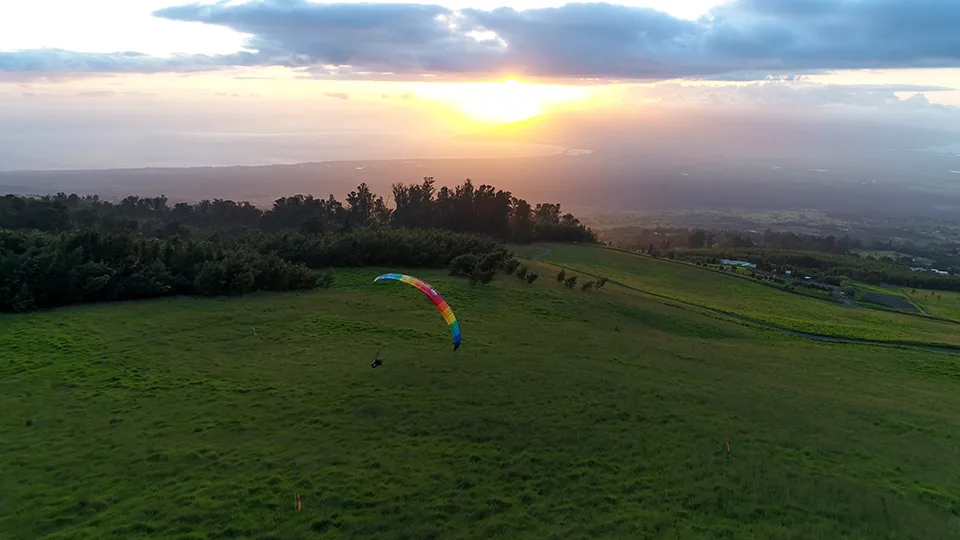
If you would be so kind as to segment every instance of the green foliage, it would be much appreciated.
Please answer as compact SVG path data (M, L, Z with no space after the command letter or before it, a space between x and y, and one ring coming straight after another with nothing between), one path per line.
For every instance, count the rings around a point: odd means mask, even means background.
M569 289L571 289L575 287L577 280L577 276L571 276L567 278L566 278L564 282L565 286Z
M596 242L595 234L571 214L561 212L559 204L540 203L534 208L528 203L490 185L474 186L470 179L452 189L445 187L435 190L432 178L424 178L424 183L417 185L394 184L392 194L397 208L389 210L382 196L376 195L364 182L348 194L343 203L331 195L325 199L300 194L277 199L269 210L264 211L245 201L203 200L196 204L180 203L170 207L165 196L151 198L128 196L118 203L101 200L98 196L80 197L74 194L26 198L14 195L0 196L0 228L65 232L93 228L109 232L138 232L147 236L171 238L189 236L191 229L216 230L233 235L252 231L315 234L337 234L360 228L393 227L399 229L437 229L490 236L503 241L524 242L538 241Z
M20 312L86 302L128 300L175 295L226 296L261 291L301 290L331 285L332 273L319 276L309 268L326 269L334 266L449 267L457 275L470 276L473 282L487 284L508 258L509 252L496 240L476 235L429 230L399 230L370 228L334 235L291 233L268 235L253 233L230 237L217 234L197 235L186 238L149 238L136 233L103 233L95 231L56 234L52 233L0 231L0 311Z
M492 249L481 256L477 265L480 270L485 272L488 271L496 272L504 267L512 256L508 250L502 246L498 246Z
M515 258L511 258L504 263L503 269L505 274L510 275L515 273L520 265L521 264L519 260Z
M0 538L363 538L563 539L586 538L831 538L921 540L956 539L959 452L960 368L954 356L881 347L820 343L741 324L612 285L605 295L571 295L552 284L497 280L481 291L439 268L418 274L444 293L464 326L464 346L453 356L447 326L421 295L399 287L390 292L372 283L380 269L339 269L331 290L207 300L171 298L145 302L85 306L16 316L0 315L3 495L0 499ZM698 297L705 289L685 273L676 294ZM387 363L373 371L368 362L382 342ZM644 257L640 280L659 280ZM532 270L552 277L557 269L531 262ZM589 262L593 251L580 247L579 263ZM772 290L789 305L794 296ZM578 250L553 250L566 258Z
M601 278L597 281L596 286L597 289L601 288L608 282L609 278L605 277L604 277L602 278Z
M520 265L516 270L515 273L518 278L522 280L527 276L528 272L528 268L524 265Z
M586 281L581 285L582 291L586 292L590 290L594 287L595 283L594 281Z
M564 269L562 269L557 273L556 278L557 283L563 283L566 279L566 274Z
M191 295L212 296L241 294L259 290L303 290L317 286L317 277L304 266L283 260L275 254L261 251L244 243L227 241L214 237L190 240L146 238L133 233L100 233L93 231L70 234L0 231L0 243L4 248L0 253L0 311L20 312L86 302L128 300L171 295Z
M467 253L453 258L450 263L449 268L449 275L464 277L471 275L478 262L477 256L471 253Z
M388 267L449 268L454 258L471 253L481 261L485 255L496 253L488 261L506 259L508 252L500 242L492 238L479 235L438 230L410 230L379 228L363 228L340 234L314 235L295 233L285 233L253 236L265 252L275 252L284 260L303 264L311 268L378 266Z
M496 269L491 269L483 270L478 264L474 269L469 278L470 283L474 285L479 284L485 285L490 283L493 279L496 273Z
M531 273L526 274L526 278L525 280L528 284L532 284L533 283L539 278L539 274L534 272L529 272Z

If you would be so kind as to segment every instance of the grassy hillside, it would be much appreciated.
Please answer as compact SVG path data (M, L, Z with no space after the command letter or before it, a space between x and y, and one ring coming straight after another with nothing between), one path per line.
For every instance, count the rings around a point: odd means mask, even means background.
M936 316L960 321L960 294L946 291L935 291L916 289L916 294L912 288L904 288L899 291L913 303L919 307L926 313Z
M378 269L338 273L334 290L213 300L180 299L106 305L0 317L0 465L0 538L41 538L305 538L764 538L947 539L960 535L960 369L955 356L868 346L817 343L668 306L612 284L590 294L561 288L547 275L531 286L503 276L484 289L434 271L418 273L448 298L463 326L463 347L455 354L441 317L420 293L400 283L371 283ZM582 262L597 252L570 250L558 254ZM380 347L386 363L374 371L368 365ZM682 282L694 296L708 287ZM303 511L295 511L295 493L302 495Z
M543 260L598 276L606 276L625 285L667 297L767 322L797 331L836 336L888 341L929 343L960 346L960 327L951 323L928 320L901 314L867 309L856 309L800 295L789 294L745 279L738 279L694 266L641 256L621 251L592 246L548 245L551 251Z

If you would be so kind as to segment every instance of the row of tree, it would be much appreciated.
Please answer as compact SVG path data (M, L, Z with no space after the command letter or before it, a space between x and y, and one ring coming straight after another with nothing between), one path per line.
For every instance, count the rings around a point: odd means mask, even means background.
M732 248L765 247L771 249L800 250L830 253L845 253L852 249L859 249L863 245L861 241L848 236L838 237L831 235L824 236L772 231L768 229L761 233L745 231L740 231L653 227L621 227L604 231L603 239L626 249L663 255L673 249Z
M838 286L847 281L856 281L872 284L887 284L926 289L960 291L960 275L941 275L929 272L915 271L888 258L884 260L850 254L838 254L809 251L797 251L757 248L714 248L695 250L676 250L669 253L671 257L691 262L705 264L719 264L721 259L743 260L755 263L759 271L795 278L810 277L812 281Z
M434 230L371 229L365 228L333 235L318 235L292 232L278 233L252 232L240 235L226 235L216 232L195 233L187 237L155 238L132 232L104 232L94 229L60 233L0 230L0 312L20 312L87 302L127 300L176 295L216 296L240 294L256 291L288 291L330 286L333 280L332 266L444 267L457 257L469 255L499 269L510 254L500 242L487 236Z
M170 205L166 197L147 198L130 196L116 203L102 200L97 196L59 195L38 197L5 196L0 199L0 228L55 232L95 229L114 232L127 231L158 237L186 237L191 229L216 230L233 233L255 230L267 232L291 231L305 233L329 234L376 226L404 229L435 229L488 235L503 241L522 243L534 241L594 242L595 235L572 214L562 212L560 204L542 203L534 205L487 184L476 187L469 179L452 189L445 186L436 190L433 178L427 177L419 184L396 184L392 186L393 209L388 207L382 196L373 193L366 184L361 184L341 202L332 195L324 199L302 194L277 199L269 210L263 210L249 203L220 199Z

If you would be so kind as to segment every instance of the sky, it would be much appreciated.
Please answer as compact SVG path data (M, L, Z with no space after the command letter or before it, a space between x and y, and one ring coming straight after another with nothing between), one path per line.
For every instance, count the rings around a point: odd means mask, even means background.
M956 127L960 101L960 3L955 0L645 0L578 4L546 0L513 1L503 8L494 0L452 0L426 3L284 0L229 0L193 3L171 0L5 0L0 3L0 143L15 144L22 159L0 152L0 168L67 166L78 158L53 159L48 154L99 141L100 147L126 142L126 163L137 163L132 141L182 140L165 151L169 154L201 140L273 137L272 153L282 146L277 137L323 138L378 136L429 140L558 111L694 107L789 111L814 110L823 114L874 113L900 121ZM308 150L270 159L310 159Z

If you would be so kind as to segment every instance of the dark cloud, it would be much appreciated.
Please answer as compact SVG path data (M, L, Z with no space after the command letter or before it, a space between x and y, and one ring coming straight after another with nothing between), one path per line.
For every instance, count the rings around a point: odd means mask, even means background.
M263 0L239 4L224 2L169 7L155 12L156 17L226 27L249 35L248 52L219 56L181 56L166 60L132 53L86 54L57 51L28 51L0 53L0 71L48 71L107 72L200 71L226 66L282 66L307 68L307 75L316 77L410 79L429 73L443 77L511 74L534 77L616 80L657 80L685 77L737 80L779 79L827 70L960 66L960 3L956 0L734 0L716 8L697 21L680 19L652 9L601 3L570 4L557 8L518 10L512 8L452 10L443 6L422 4L345 4L309 2L305 0Z
M134 52L104 53L86 53L56 49L41 49L22 51L0 51L0 72L32 72L36 73L59 72L99 72L103 73L136 72L146 73L180 71L200 71L237 66L252 66L260 63L260 56L247 52L240 52L229 55L179 55L168 58L154 57Z

